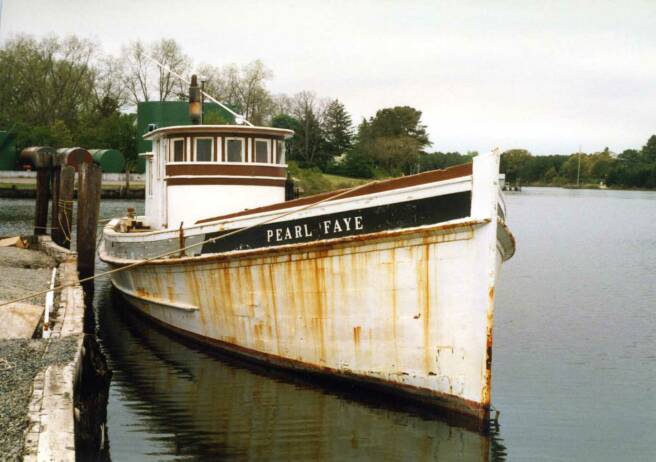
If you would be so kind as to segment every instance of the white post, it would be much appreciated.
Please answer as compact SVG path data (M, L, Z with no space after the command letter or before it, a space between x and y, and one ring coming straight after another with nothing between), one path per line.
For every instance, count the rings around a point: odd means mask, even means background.
M45 338L49 338L51 334L49 323L49 316L52 312L54 308L54 293L53 289L55 285L55 281L57 268L53 268L52 273L50 287L51 290L46 294L45 306L44 319L44 323L42 337Z

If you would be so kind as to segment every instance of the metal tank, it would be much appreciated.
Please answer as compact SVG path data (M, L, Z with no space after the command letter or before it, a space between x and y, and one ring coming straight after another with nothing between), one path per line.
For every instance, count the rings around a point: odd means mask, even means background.
M125 158L121 152L115 149L91 149L90 152L95 162L101 166L103 173L124 173L125 167Z

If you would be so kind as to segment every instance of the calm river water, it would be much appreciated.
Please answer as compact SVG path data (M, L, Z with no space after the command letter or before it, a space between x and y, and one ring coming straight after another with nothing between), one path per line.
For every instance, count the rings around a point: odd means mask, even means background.
M442 461L553 460L656 461L656 193L525 188L521 193L507 193L509 222L518 242L517 254L504 265L497 291L493 370L493 404L500 412L499 426L484 436L415 411L398 408L369 393L308 383L297 377L270 372L221 357L173 338L132 316L105 280L96 285L96 306L99 337L114 373L110 391L108 419L111 458L116 461L171 460L438 460ZM0 235L29 231L33 201L0 200ZM124 212L128 202L105 201L100 215L109 216Z

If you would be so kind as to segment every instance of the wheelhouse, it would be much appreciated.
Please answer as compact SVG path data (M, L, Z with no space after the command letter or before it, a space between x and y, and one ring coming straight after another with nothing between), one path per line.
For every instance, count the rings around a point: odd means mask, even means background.
M284 201L287 170L285 160L285 139L293 135L292 131L283 129L237 125L192 125L165 127L149 132L143 137L152 141L152 152L144 154L146 158L146 218L150 227L156 229L188 226L205 217L236 212Z

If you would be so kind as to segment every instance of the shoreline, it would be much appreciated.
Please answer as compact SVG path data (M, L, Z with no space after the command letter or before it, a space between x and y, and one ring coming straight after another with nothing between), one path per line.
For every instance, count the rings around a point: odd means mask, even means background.
M552 188L569 189L601 190L618 191L651 191L656 192L656 189L644 188L633 188L610 186L606 187L602 187L591 185L584 185L580 186L572 185L562 185L540 184L525 184L520 187Z
M0 183L0 198L19 199L36 199L36 184L13 184L9 185ZM118 187L109 185L105 185L101 191L101 199L145 199L145 189L143 186L131 187L128 191L122 187ZM74 192L74 198L77 198L77 188Z

